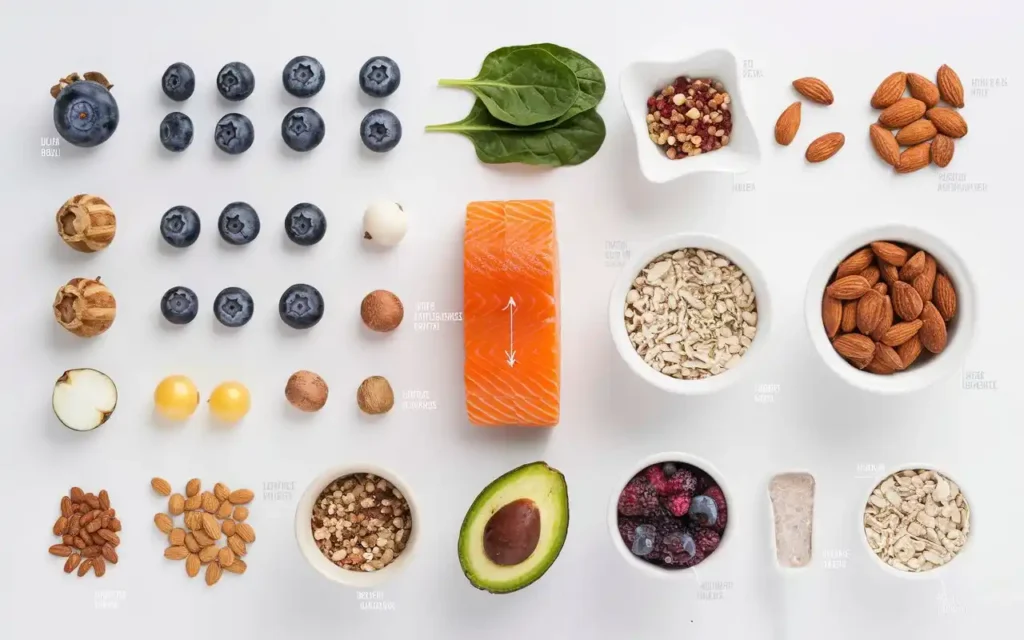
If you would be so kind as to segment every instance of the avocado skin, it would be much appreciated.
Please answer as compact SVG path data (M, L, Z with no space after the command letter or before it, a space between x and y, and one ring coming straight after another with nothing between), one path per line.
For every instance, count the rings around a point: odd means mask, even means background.
M493 594L502 594L515 592L532 584L541 578L557 559L564 545L570 519L567 484L564 475L543 461L538 461L519 466L498 477L486 486L478 495L468 510L461 526L458 544L458 554L463 573L475 588ZM468 553L474 546L474 542L467 539L471 526L482 507L490 498L491 490L498 488L511 481L517 476L541 465L555 480L555 486L562 494L562 501L565 506L564 525L556 537L553 544L546 554L546 561L541 565L543 569L536 574L506 587L498 587L487 583L486 576L480 576L473 573ZM523 498L531 496L516 496L511 499Z

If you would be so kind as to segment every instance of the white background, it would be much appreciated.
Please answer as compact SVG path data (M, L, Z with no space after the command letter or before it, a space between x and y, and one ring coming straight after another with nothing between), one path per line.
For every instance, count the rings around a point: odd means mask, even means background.
M1019 8L1008 2L714 3L399 1L385 3L52 1L3 5L0 38L6 81L0 95L0 179L5 221L0 247L6 278L1 340L4 438L1 442L0 634L7 638L231 637L236 638L651 638L672 635L715 638L989 635L1012 628L1024 597L1020 544L1020 328L1018 116L1021 102ZM849 388L826 369L810 346L802 316L806 277L821 253L857 228L891 221L917 223L950 240L978 284L979 328L964 368L997 383L994 391L966 391L956 376L912 397L878 398ZM413 331L415 303L434 302L438 311L460 310L462 212L471 199L548 198L556 201L562 254L562 423L550 432L470 428L463 407L461 326L452 323L430 334ZM768 357L746 383L711 398L668 397L636 380L614 353L608 334L607 294L618 269L605 258L606 242L625 241L632 247L679 229L713 232L742 247L764 269L778 311ZM580 50L603 68L609 87L601 108L609 135L598 157L581 167L548 171L480 166L468 141L450 134L422 134L423 125L460 119L472 104L469 94L434 87L440 77L472 77L490 49L548 40ZM757 170L741 178L705 174L656 188L641 178L617 89L619 71L630 61L658 52L682 58L716 44L729 46L752 70L742 87L765 157ZM392 612L361 611L356 592L328 583L308 567L293 542L293 507L307 482L330 466L362 459L394 469L412 485L421 506L416 561L380 591ZM605 511L615 483L638 459L662 450L686 450L715 462L733 490L728 562L698 579L728 583L722 590L699 589L696 580L654 582L623 563L609 539ZM493 596L474 590L459 571L455 539L466 508L483 485L511 467L541 458L566 473L571 499L571 528L561 556L541 581L515 595ZM902 582L882 573L860 546L857 517L868 486L864 466L932 462L959 479L976 516L971 548L942 582ZM983 192L942 193L936 168L896 177L876 160L868 142L869 97L879 81L897 68L932 76L942 62L954 66L967 86L968 135L948 169ZM246 576L226 575L213 590L161 556L164 542L150 521L163 504L148 488L155 474L182 488L189 477L262 491L265 483L292 486L291 495L259 496L251 511L257 535ZM101 580L65 576L47 549L60 497L73 485L110 491L124 524L121 562ZM85 152L64 144L59 158L41 158L40 137L53 135L49 87L65 74L94 70L107 74L121 109L121 125L109 143ZM784 576L772 567L766 485L771 473L796 468L810 469L818 479L816 564L804 574ZM251 414L232 429L212 425L203 406L188 423L167 428L152 417L152 389L174 372L192 376L205 398L220 380L242 379L254 394ZM117 382L121 398L113 419L99 431L78 435L60 427L48 407L52 383L66 368L102 369ZM327 139L311 154L295 155L279 139L280 120L299 101L282 91L280 69L298 53L317 56L328 70L326 88L310 102L327 120ZM117 323L102 337L81 341L58 328L49 309L55 290L71 277L102 275L118 299ZM74 193L98 193L119 215L116 241L99 255L75 254L55 234L54 212ZM360 246L360 212L376 198L396 199L412 212L412 230L395 252L374 254ZM837 101L827 109L805 106L802 130L792 148L778 148L770 137L776 116L795 98L789 82L805 74L822 77L832 85ZM353 398L360 380L385 374L398 391L423 390L438 404L435 411L396 410L380 422L361 419ZM301 335L286 329L275 313L279 293L296 281L316 285L326 297L326 318ZM407 303L406 324L383 340L366 334L358 318L359 300L374 288L392 289ZM372 157L358 143L358 121L380 103L398 113L406 135L394 152ZM251 202L263 218L263 234L247 248L229 247L216 236L215 217L233 199ZM284 381L300 367L320 372L331 386L330 402L320 414L300 417L283 400ZM284 213L300 200L317 203L330 218L326 239L309 250L290 245L281 229ZM355 78L360 64L375 53L393 56L403 68L401 89L381 103L361 95ZM203 233L191 250L175 251L162 244L157 229L161 213L177 203L192 206L202 215ZM218 116L237 109L254 120L257 142L243 156L226 157L211 142ZM217 327L210 309L217 290L243 286L256 298L256 317L238 332ZM230 60L243 60L256 72L256 92L242 104L227 105L215 91L215 71ZM203 308L191 326L171 327L159 316L158 299L173 284L196 289ZM192 148L172 157L157 142L160 118L180 108L198 128ZM165 99L158 85L165 66L181 59L197 71L196 95L180 106ZM801 151L814 136L831 130L846 132L847 147L823 166L806 166ZM1000 80L985 96L971 92L976 78ZM778 385L770 402L756 401L760 384Z

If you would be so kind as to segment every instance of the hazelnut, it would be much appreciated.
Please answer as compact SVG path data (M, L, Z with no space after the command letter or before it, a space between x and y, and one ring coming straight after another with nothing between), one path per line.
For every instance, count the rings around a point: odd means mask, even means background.
M397 328L403 320L404 314L404 308L399 298L391 292L383 290L376 290L366 295L361 304L361 316L364 323L372 330L379 332L390 332Z
M58 290L53 306L54 315L58 323L68 331L79 337L95 337L110 328L116 316L116 302L110 290L97 277L96 279L74 278Z
M116 231L116 220L113 210L104 199L93 195L79 194L66 201L56 214L57 231L64 242L77 251L89 253L104 249L113 241Z
M394 393L386 378L379 376L371 376L363 381L357 391L357 402L361 410L368 414L375 415L387 413L394 407Z
M312 412L319 411L325 405L328 395L328 387L325 381L318 375L310 371L300 370L290 376L286 385L285 396L291 405L304 412Z

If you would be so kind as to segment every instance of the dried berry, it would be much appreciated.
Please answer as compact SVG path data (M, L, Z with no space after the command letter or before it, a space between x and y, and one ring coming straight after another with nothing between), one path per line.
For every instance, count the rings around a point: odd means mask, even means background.
M691 494L681 493L675 495L662 498L662 503L673 516L680 517L686 515L689 510L691 501Z
M644 476L636 476L628 483L619 496L618 510L621 515L630 516L653 516L659 513L660 507L656 490Z
M668 159L680 159L719 149L729 144L732 129L731 100L722 83L709 78L695 79L680 77L647 100L647 123L649 136L653 142L665 149Z
M705 490L704 495L711 498L714 502L717 509L718 519L717 523L713 526L716 531L723 531L727 524L727 505L724 494L719 486L714 485Z
M706 556L712 553L720 545L720 537L719 533L711 529L705 528L701 528L694 531L693 536L697 549Z

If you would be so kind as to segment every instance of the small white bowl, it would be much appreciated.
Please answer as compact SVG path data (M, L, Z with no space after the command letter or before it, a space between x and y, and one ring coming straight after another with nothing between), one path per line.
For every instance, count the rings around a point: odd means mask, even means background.
M654 464L672 462L689 464L702 470L712 477L721 489L725 498L727 507L732 504L732 494L727 486L721 473L709 462L697 456L681 452L664 452L647 457L640 461L628 474L621 477L609 502L608 513L608 524L613 544L628 564L652 577L667 579L692 579L695 573L689 569L708 569L723 561L725 548L734 537L731 532L734 528L734 512L729 509L727 524L722 534L719 546L704 560L693 567L684 569L668 569L651 564L634 555L622 539L618 527L618 500L622 490L637 473Z
M718 391L736 382L753 368L753 362L760 359L765 350L771 327L772 315L771 301L763 274L743 252L716 236L699 233L679 233L661 239L639 252L625 265L612 288L609 305L609 320L612 339L620 355L629 367L643 380L663 390L677 394L700 395ZM649 366L637 352L630 340L625 324L624 315L627 294L642 269L661 254L687 248L699 248L709 250L726 258L736 265L748 276L756 297L757 323L757 334L738 365L722 373L698 380L682 380L663 374Z
M301 553L313 568L328 579L341 584L362 588L374 587L393 577L407 565L413 552L421 525L420 514L408 486L396 474L372 464L348 464L327 470L310 483L298 502L295 519L295 534ZM314 505L324 489L337 479L356 473L369 473L388 481L401 491L408 503L413 524L406 546L399 557L381 570L372 572L351 571L340 568L323 555L314 539L311 526L311 518Z
M921 228L893 224L865 229L847 238L827 252L811 273L805 300L805 316L811 340L822 359L837 375L855 387L882 394L897 394L920 390L949 375L961 367L973 337L976 313L975 302L975 286L959 255L944 241ZM907 243L923 250L935 258L939 266L951 279L957 294L957 311L952 321L947 324L948 339L946 348L938 355L923 353L918 361L907 370L888 375L880 375L860 370L846 361L835 351L824 330L821 312L823 294L829 280L842 260L858 249L872 242L887 240Z
M678 61L641 61L630 64L620 75L620 90L624 107L636 137L638 158L642 173L651 183L664 183L692 173L705 172L743 173L755 167L760 162L760 151L757 136L746 112L741 93L739 66L732 52L715 48ZM710 77L723 83L729 95L733 126L729 144L718 150L683 159L672 160L650 139L646 122L648 98L680 76L693 78Z
M926 580L945 577L951 565L963 566L962 557L967 553L971 553L973 539L976 534L974 505L968 500L967 504L970 506L970 531L967 535L967 540L959 553L948 563L926 571L920 572L902 571L889 565L876 555L869 545L864 529L864 510L875 488L888 477L905 470L926 470L937 471L944 477L955 482L963 494L963 486L958 479L954 478L941 469L933 465L925 464L904 464L881 473L876 477L859 505L856 518L857 528L856 536L861 540L861 548L870 556L872 563L890 576L910 580Z

